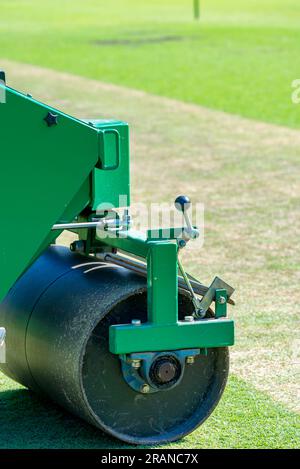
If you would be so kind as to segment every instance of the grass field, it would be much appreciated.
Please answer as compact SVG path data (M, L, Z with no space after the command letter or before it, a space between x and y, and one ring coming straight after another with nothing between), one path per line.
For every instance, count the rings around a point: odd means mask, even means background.
M229 309L236 322L236 343L231 352L231 376L224 397L214 414L199 430L172 446L177 448L247 448L296 448L300 441L300 366L299 349L300 259L299 248L300 226L300 158L300 106L291 103L291 82L300 76L300 3L296 0L246 0L201 0L201 22L192 21L192 0L109 0L50 0L0 0L0 69L6 69L9 84L69 113L84 118L119 118L130 122L132 135L132 180L133 202L172 202L178 193L184 193L205 204L205 244L199 253L187 250L184 261L189 271L207 284L217 273L236 288L235 299L238 306ZM0 448L81 448L124 447L49 403L42 401L0 374Z
M243 2L236 0L201 0L201 22L193 21L192 0L153 0L149 1L131 0L87 0L83 2L79 0L0 0L0 41L2 57L40 65L138 89L257 119L300 128L300 107L291 102L292 81L300 77L300 56L299 52L300 34L300 5L298 0L248 0Z
M298 443L294 428L299 424L298 417L289 412L281 406L271 401L267 395L257 391L237 378L231 377L223 400L209 420L197 431L179 442L165 447L177 448L296 448ZM64 412L50 402L41 400L0 375L1 396L0 405L1 422L0 443L0 448L84 448L124 448L129 447L101 433L96 429Z

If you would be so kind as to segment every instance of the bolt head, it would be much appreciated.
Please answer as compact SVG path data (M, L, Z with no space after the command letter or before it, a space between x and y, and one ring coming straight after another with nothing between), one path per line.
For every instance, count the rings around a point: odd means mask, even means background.
M131 322L132 325L136 326L140 326L141 324L141 320L137 319L133 319Z
M191 364L195 363L195 357L192 355L188 357L186 357L186 361L187 365L193 365Z
M190 364L194 364L195 360L195 357L193 356L189 356L187 357L186 358L186 363L190 365Z
M192 316L185 316L184 319L185 322L193 322L194 321L194 317Z
M226 302L226 298L224 296L220 296L219 300L219 304L225 304Z
M52 127L54 125L58 125L58 115L51 112L48 112L47 116L44 119L44 120L48 126L48 127Z
M200 233L198 229L193 229L190 234L191 238L191 239L195 240L196 239L200 236Z
M132 360L131 364L132 368L137 369L139 369L141 366L141 360L135 359L133 360Z
M180 239L178 242L178 245L180 249L181 249L185 247L187 243L186 242L184 239Z
M197 318L201 318L205 317L206 312L205 311L203 308L199 308L197 311Z
M149 393L150 389L150 386L147 384L143 384L141 387L141 393L145 394Z

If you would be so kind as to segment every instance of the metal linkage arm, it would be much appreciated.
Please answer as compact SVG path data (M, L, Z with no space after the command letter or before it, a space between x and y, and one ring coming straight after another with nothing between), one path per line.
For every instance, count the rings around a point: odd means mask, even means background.
M226 319L195 320L191 322L178 321L178 269L177 254L178 248L176 240L165 240L155 241L139 232L129 230L113 237L109 236L100 239L103 244L143 258L147 261L148 313L148 323L140 324L114 325L110 327L109 336L110 351L115 354L126 354L138 352L170 350L177 350L193 348L221 347L234 344L234 326L232 320ZM106 254L113 259L114 254Z

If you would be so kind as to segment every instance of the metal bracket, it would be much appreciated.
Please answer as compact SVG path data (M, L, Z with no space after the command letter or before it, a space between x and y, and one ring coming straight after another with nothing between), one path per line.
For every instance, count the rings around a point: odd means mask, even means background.
M216 289L215 294L215 317L217 318L226 317L227 315L227 290L225 289Z
M215 278L205 294L199 304L201 317L204 317L211 304L216 298L216 294L217 290L220 290L224 293L218 293L219 297L223 295L226 300L221 313L217 313L223 316L226 311L226 306L228 298L233 294L234 290L231 286L218 277ZM217 302L216 304L216 310L217 308ZM226 293L225 295L224 290Z
M158 353L148 352L143 353L121 354L120 356L123 376L128 385L137 392L144 394L148 394L171 389L179 384L183 377L186 364L190 364L194 363L195 357L198 355L207 353L205 349L202 350L198 349L190 349L188 350L181 350L169 352ZM161 356L162 357L167 356L174 356L179 362L181 366L181 374L179 379L171 386L165 388L159 388L152 381L150 375L150 371L152 363Z

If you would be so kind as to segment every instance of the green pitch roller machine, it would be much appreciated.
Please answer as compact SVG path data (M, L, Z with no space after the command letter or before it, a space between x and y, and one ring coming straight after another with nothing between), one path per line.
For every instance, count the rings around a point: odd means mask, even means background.
M234 342L234 324L227 316L227 307L234 289L217 277L208 288L186 273L178 257L178 252L199 235L198 229L191 224L188 211L190 202L187 196L176 197L176 208L183 213L183 227L164 230L134 231L130 215L129 133L125 122L79 120L47 106L7 86L2 71L0 77L0 135L1 141L0 199L1 207L0 240L0 323L1 371L19 383L50 398L68 410L111 435L132 444L158 444L174 441L193 431L209 416L217 404L225 387L229 367L228 349ZM78 239L71 244L70 249L55 244L56 239L65 229L78 234ZM120 207L120 196L127 198L127 208Z

